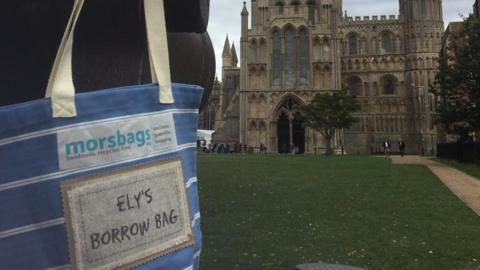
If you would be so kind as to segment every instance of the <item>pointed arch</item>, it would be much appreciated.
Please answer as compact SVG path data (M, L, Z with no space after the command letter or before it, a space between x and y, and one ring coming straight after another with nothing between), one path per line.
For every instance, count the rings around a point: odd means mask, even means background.
M347 35L348 51L348 55L357 55L360 53L359 50L359 36L356 32L352 32Z
M296 35L297 29L292 23L287 23L282 27L282 31L284 34L285 36L285 32L289 29L292 29Z
M393 35L390 31L384 31L380 34L381 46L381 53L384 54L390 54L394 52L394 48Z
M281 100L276 107L273 113L273 121L276 125L276 134L277 140L276 144L278 153L289 153L293 151L297 153L304 153L305 149L305 128L303 125L303 119L300 113L299 109L301 105L305 104L301 98L293 94L290 93L283 96Z
M272 115L274 119L271 120L273 121L279 117L282 112L294 112L298 111L299 107L304 105L306 104L304 100L298 96L294 94L290 93L287 93L280 97L280 101L277 104L273 110Z

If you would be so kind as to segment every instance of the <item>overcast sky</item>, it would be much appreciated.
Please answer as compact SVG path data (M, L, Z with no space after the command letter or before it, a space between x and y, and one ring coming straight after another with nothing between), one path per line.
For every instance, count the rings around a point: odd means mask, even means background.
M210 14L209 31L215 50L217 61L217 75L221 78L221 56L226 35L228 34L231 44L233 41L239 55L240 23L240 14L244 0L210 0L211 13ZM385 15L399 14L398 0L343 0L343 9L346 10L349 16L362 16ZM446 24L451 21L457 21L461 20L460 14L467 15L472 12L474 0L443 0L443 4L444 20ZM250 0L247 0L247 6L250 13Z

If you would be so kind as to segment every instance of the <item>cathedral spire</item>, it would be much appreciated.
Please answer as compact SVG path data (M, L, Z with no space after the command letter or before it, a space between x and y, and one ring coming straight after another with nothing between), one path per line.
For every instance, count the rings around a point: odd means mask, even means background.
M232 57L232 66L236 67L238 63L238 58L235 47L234 43L232 43L231 53Z
M246 1L244 1L243 4L243 8L241 14L243 16L247 16L249 15L246 5Z
M231 57L231 49L228 35L227 35L224 46L224 48L222 56L223 58L227 57Z

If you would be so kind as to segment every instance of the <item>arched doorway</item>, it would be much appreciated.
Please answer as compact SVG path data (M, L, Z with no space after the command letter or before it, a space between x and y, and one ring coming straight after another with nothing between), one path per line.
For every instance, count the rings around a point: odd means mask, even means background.
M300 104L297 100L290 98L283 102L277 111L277 151L282 154L291 153L294 151L299 154L303 154L305 151L305 129L303 125L303 119L301 115L298 111Z

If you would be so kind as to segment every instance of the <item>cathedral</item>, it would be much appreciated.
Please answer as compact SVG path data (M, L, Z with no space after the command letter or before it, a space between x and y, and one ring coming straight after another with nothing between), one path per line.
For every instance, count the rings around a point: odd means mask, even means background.
M338 130L333 143L335 148L350 154L369 154L381 151L383 142L389 139L395 152L397 143L401 139L407 144L407 153L434 154L437 141L437 131L432 119L435 111L435 97L428 92L429 84L434 81L444 27L441 0L399 0L399 14L374 16L350 17L342 8L342 0L251 0L249 9L245 1L241 15L241 37L238 55L235 46L231 46L227 36L223 53L222 82L217 82L216 89L212 98L215 102L209 106L209 115L212 120L211 128L215 129L214 142L227 144L238 143L252 147L266 146L269 152L285 153L294 147L298 153L324 152L325 142L320 133L304 126L299 107L310 102L315 94L338 91L344 88L360 102L361 110L354 115L359 120L349 130Z

